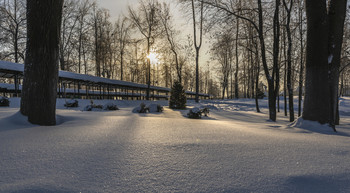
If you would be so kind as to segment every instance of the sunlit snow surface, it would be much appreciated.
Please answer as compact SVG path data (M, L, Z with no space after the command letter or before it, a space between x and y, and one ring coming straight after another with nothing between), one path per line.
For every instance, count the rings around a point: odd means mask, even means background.
M63 105L65 100L58 100L57 107L59 125L52 127L41 127L29 124L23 116L18 113L19 99L11 99L10 107L0 107L0 192L163 192L350 192L350 98L344 98L340 101L341 125L337 128L339 133L334 133L326 126L300 120L294 124L302 128L292 127L282 112L278 114L278 122L268 121L267 100L260 100L263 113L255 113L254 101L245 99L235 100L202 101L199 105L189 102L189 108L207 106L211 111L209 116L200 120L184 118L188 110L178 111L165 108L163 113L138 114L131 111L142 101L117 101L119 111L94 111L90 112L80 111L91 102L79 100L80 107L67 109ZM104 104L108 102L94 100L95 104ZM167 106L166 101L155 102Z

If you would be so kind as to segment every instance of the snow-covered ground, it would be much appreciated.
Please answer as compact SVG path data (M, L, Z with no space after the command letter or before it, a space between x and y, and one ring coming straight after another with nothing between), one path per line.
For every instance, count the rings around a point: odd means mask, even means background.
M278 114L278 122L268 122L267 100L260 100L262 113L255 113L254 101L246 99L232 100L202 101L199 105L189 102L189 109L193 106L206 106L211 109L210 115L200 120L189 119L184 117L189 110L172 110L165 107L164 112L144 114L132 113L133 109L139 105L142 101L114 101L121 110L115 111L81 111L86 105L90 104L90 100L79 100L80 108L64 108L64 100L58 98L57 111L60 124L52 127L42 127L28 124L23 116L19 115L19 98L12 98L10 107L0 107L0 192L164 192L350 192L350 98L344 98L340 101L341 125L337 127L339 133L333 133L330 128L310 122L300 121L294 124L303 128L292 127L282 112ZM167 101L152 102L167 106ZM96 101L95 104L105 104L110 101Z

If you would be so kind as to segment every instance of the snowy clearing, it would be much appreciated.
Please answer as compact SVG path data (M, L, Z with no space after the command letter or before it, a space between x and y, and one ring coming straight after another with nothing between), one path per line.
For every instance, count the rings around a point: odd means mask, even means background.
M150 102L140 101L114 101L121 110L113 111L81 111L84 107L90 104L90 100L79 100L79 108L64 108L65 100L58 99L57 112L60 124L52 127L41 127L28 124L25 118L19 114L19 98L11 98L10 107L0 107L0 192L209 192L350 192L350 98L342 98L340 102L341 125L337 127L338 133L334 133L328 127L300 120L294 124L303 128L292 127L287 118L283 116L283 112L279 113L277 122L268 122L267 100L260 100L263 113L255 113L254 101L246 99L232 100L202 101L199 105L189 101L189 108L205 106L211 110L209 116L199 120L186 118L187 110L172 110L166 107L167 101ZM131 111L142 102L149 104L156 103L165 106L163 113L138 114ZM93 104L102 105L112 101L101 101L95 100Z

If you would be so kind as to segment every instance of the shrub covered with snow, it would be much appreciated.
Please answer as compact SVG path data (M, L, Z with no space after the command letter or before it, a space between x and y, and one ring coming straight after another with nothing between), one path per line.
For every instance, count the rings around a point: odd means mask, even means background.
M105 104L103 109L106 110L119 110L119 109L116 104L115 104L111 102L110 102L106 104Z
M99 105L91 104L93 105L88 105L85 107L84 107L83 111L91 111L96 110L100 111L103 110L103 105Z
M162 106L158 104L151 104L147 106L143 103L141 103L139 107L137 107L132 111L135 113L148 113L163 112L163 106Z
M209 109L207 108L192 108L194 109L190 109L188 114L187 114L189 118L197 119L201 119L202 115L207 116L209 113Z
M147 113L149 110L143 102L142 104L141 102L140 107L139 113Z
M64 106L67 107L78 107L78 101L74 99L70 99L72 100L65 101L65 102Z
M8 98L0 96L0 106L9 106L10 101L9 100Z
M192 108L194 109L190 109L188 114L187 114L189 118L197 119L201 119L201 112L199 108Z
M82 110L85 111L99 110L99 111L103 109L103 105L98 105L94 104L93 100L91 100L91 105L88 105Z
M172 87L170 93L171 94L169 102L169 108L174 109L186 109L186 103L187 101L185 91L183 88L183 87L180 82L176 81Z
M146 107L150 113L159 112L163 112L163 107L161 105L157 104L151 104L147 107Z
M140 106L137 107L133 109L133 112L136 113L147 113L149 110L148 109L144 103L141 103Z

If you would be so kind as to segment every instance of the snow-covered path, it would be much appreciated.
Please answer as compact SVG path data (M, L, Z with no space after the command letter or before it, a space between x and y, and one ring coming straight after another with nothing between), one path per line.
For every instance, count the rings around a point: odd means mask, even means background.
M284 118L276 123L266 121L267 115L250 112L234 111L229 113L225 111L212 111L209 118L201 120L183 118L184 111L174 111L166 108L163 114L137 114L131 112L133 107L127 105L116 112L85 112L60 109L58 113L65 122L55 127L40 127L27 124L19 114L8 116L17 112L18 108L0 108L0 192L350 192L350 134L349 130L350 120L348 116L340 128L340 134L311 132L300 129L287 127L287 122Z

